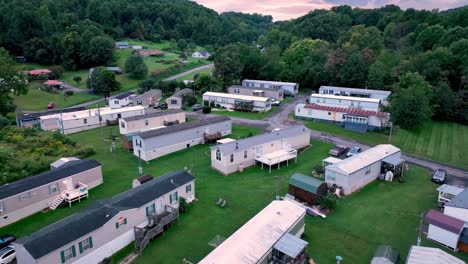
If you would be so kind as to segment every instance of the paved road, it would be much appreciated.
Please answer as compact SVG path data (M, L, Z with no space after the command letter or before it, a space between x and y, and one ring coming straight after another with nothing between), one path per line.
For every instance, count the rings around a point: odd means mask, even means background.
M205 69L210 69L214 68L214 64L209 64L207 65L201 66L187 71L170 77L163 80L164 81L169 81L177 79L186 75L192 73Z
M66 90L70 90L77 93L90 93L90 89L81 89L65 83L63 83L62 86L63 89Z

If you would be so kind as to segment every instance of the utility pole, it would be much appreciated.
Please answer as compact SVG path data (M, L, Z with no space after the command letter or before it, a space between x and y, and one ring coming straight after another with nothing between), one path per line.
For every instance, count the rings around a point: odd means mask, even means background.
M99 125L100 133L101 141L105 141L103 140L102 127L102 117L101 117L99 104L100 103L96 104L98 111Z
M143 171L141 161L141 149L138 150L139 158L139 166L138 168L139 176L142 176Z
M422 226L423 216L423 212L422 214L421 212L420 217L419 232L417 240L417 246L420 246L422 237Z
M389 142L390 145L391 142L393 128L393 123L391 122L389 122L390 126Z

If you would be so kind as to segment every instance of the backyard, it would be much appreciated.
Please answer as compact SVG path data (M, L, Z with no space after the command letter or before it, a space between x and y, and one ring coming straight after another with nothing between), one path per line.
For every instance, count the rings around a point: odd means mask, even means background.
M468 164L465 159L468 155L468 126L447 122L428 122L415 131L399 129L393 131L391 143L399 147L405 152L433 160L464 168L468 168ZM346 130L336 125L329 123L309 121L305 121L306 126L311 129L355 140L364 143L372 145L380 144L389 142L389 136L383 133L370 132L362 133Z
M196 178L196 195L199 201L192 204L188 212L181 216L180 223L173 226L162 236L154 240L137 260L136 263L180 263L183 258L193 262L199 261L212 250L207 242L217 235L227 237L269 203L275 197L275 181L273 176L279 176L280 195L286 193L290 176L295 172L310 174L313 167L321 163L331 145L319 142L312 142L312 146L299 156L298 161L269 174L267 170L261 170L259 166L248 168L242 173L223 176L211 169L208 149L205 144L171 154L147 163L143 163L143 171L156 176L186 167L192 170ZM429 181L429 172L416 166L411 166L404 183L389 183L375 182L352 196L340 200L337 209L330 214L327 219L320 219L307 216L305 238L309 243L308 253L319 263L335 263L334 257L339 254L346 260L342 263L368 263L376 247L380 244L389 244L399 249L402 256L406 256L410 245L416 241L420 213L425 212L436 204L436 185ZM133 154L122 149L118 140L116 152L110 154L109 127L104 127L69 136L80 144L92 144L98 152L92 157L103 163L104 184L90 191L90 200L43 214L39 213L4 228L0 229L0 233L10 233L20 236L26 235L76 212L86 207L90 202L112 196L129 189L131 185L131 180L137 176L138 161ZM251 133L260 133L258 129L234 125L232 139L246 137ZM114 263L133 250L133 244L129 246L115 256ZM227 201L227 208L219 208L214 203L220 196ZM112 127L114 136L118 131L118 127Z

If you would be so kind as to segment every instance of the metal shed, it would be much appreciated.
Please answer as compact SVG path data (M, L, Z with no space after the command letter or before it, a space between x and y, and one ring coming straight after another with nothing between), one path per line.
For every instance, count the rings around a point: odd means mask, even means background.
M319 179L299 173L295 173L289 180L289 189L288 193L305 202L309 204L315 204L318 198L322 196L327 194L328 189L327 184L323 181Z

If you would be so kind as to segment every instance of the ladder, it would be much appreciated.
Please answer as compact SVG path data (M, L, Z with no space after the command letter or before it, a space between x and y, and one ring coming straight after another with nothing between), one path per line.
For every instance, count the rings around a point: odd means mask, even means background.
M54 210L64 201L65 197L65 191L61 191L63 192L57 197L56 198L50 206L50 209Z

